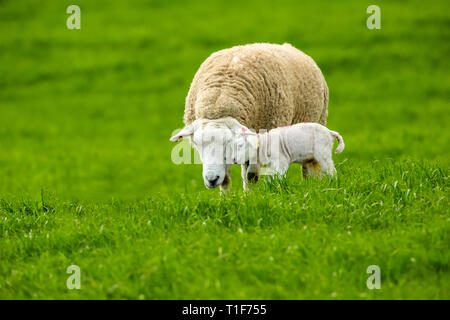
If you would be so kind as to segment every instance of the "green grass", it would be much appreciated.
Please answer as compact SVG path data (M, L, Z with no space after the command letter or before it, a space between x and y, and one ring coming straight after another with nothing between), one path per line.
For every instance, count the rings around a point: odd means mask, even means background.
M265 299L450 299L449 246L449 98L450 6L447 1L421 2L381 1L381 30L368 30L365 24L367 3L344 1L276 1L220 1L131 1L120 3L81 0L76 2L81 8L82 30L67 30L65 8L72 3L31 1L0 1L0 299L128 298L133 299ZM224 197L202 185L201 165L174 165L171 161L171 133L182 126L184 100L195 71L211 52L238 44L255 42L291 43L314 58L323 71L330 89L328 127L343 134L347 147L336 159L338 179L304 180L297 166L292 166L287 179L271 183L263 180L246 196L242 191L239 169L233 167L232 190ZM66 289L66 268L73 263L81 268L81 290ZM369 290L366 286L368 265L381 266L381 290Z

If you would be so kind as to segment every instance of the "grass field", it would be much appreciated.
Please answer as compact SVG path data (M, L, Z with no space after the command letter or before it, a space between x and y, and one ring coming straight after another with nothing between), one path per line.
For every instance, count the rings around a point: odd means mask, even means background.
M81 30L66 29L68 1L14 1L2 0L0 6L0 299L264 299L450 299L449 245L449 174L450 22L448 1L379 1L375 3L353 1L270 1L75 1L81 7ZM330 91L328 127L341 133L347 145L343 153L335 157L338 179L303 180L298 166L292 166L287 179L275 182L260 181L247 196L242 191L239 167L233 168L231 191L225 196L204 187L201 175L201 165L176 165L171 162L172 143L168 140L175 129L182 127L184 100L195 71L211 52L230 46L252 42L290 43L312 56L324 72ZM366 26L368 4L378 4L381 9L381 30L369 30ZM73 263L81 268L81 290L66 289L67 269ZM368 290L366 268L377 264L381 271L381 290Z

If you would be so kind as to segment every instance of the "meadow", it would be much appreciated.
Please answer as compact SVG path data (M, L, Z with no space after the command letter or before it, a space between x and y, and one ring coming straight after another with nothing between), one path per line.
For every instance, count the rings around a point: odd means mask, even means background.
M68 2L27 0L23 2L2 0L0 4L0 299L450 299L449 246L449 101L450 5L448 1L380 1L371 4L363 1L187 1L75 1L81 7L81 30L66 29ZM168 140L175 129L183 127L184 100L196 70L212 52L235 45L255 42L290 43L314 58L322 70L330 90L328 128L339 131L347 143L343 153L334 157L339 176L335 179L302 179L299 166L291 166L287 178L271 182L263 179L247 194L243 193L239 167L233 168L231 191L224 196L203 186L200 165L175 165L171 160L172 143ZM381 7L381 30L366 28L367 6L375 3ZM75 264L81 269L81 290L68 290L66 268ZM369 265L379 265L381 272L381 289L368 290L366 283Z

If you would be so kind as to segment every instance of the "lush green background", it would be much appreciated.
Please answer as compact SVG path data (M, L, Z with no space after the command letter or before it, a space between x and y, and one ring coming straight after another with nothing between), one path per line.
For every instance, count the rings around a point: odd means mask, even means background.
M0 298L130 298L134 299L175 298L282 298L357 298L450 298L449 247L449 100L450 6L448 1L376 1L381 8L382 30L366 29L366 7L374 1L206 1L75 1L81 8L82 30L66 29L66 8L72 1L1 1L0 13ZM200 165L174 165L171 161L171 133L182 126L184 99L195 71L207 56L218 49L251 42L290 43L312 56L321 68L330 87L329 127L340 132L347 142L344 153L335 157L339 179L302 180L298 167L292 167L287 180L276 183L259 183L248 196L242 193L238 167L234 169L232 190L225 198L203 186ZM82 268L82 290L66 289L66 268L73 263ZM381 290L367 290L367 266L380 265L382 275Z

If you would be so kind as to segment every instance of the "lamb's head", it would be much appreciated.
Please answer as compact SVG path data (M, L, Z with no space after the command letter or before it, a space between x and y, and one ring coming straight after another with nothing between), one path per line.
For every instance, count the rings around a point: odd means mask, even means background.
M210 188L214 188L222 184L228 171L233 163L230 154L226 154L231 152L230 145L236 132L240 131L242 127L236 119L229 117L217 119L198 119L184 128L170 139L172 141L177 141L184 138L189 138L192 143L199 153L203 166L203 177L206 187Z
M258 142L258 138L256 133L250 130L245 127L243 127L240 134L234 136L233 139L229 145L228 150L229 150L228 154L231 154L232 162L236 164L241 164L241 165L246 163L251 164L256 164L257 162Z

